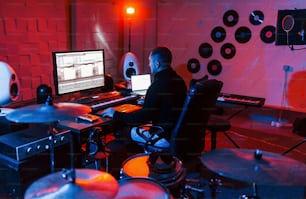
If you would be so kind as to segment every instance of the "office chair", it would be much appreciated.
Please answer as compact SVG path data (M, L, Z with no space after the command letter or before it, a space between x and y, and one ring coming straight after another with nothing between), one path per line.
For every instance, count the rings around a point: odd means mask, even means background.
M205 140L205 130L207 126L211 113L215 108L217 98L218 94L221 90L223 83L220 81L213 79L209 80L204 80L198 81L191 86L188 93L181 113L175 127L172 132L170 142L170 146L169 150L172 155L177 157L183 162L191 160L198 157L202 152L204 148Z
M214 113L217 113L221 111L216 108L211 112L211 115L208 121L206 128L211 134L211 150L212 150L216 149L217 143L216 145L217 139L217 133L219 132L223 132L223 133L228 139L236 148L240 148L238 144L227 134L227 131L231 128L231 124L229 120L219 117ZM203 78L196 80L198 79L192 79L190 82L190 86L194 85L195 83L199 81L203 81L208 80L208 76L206 74ZM222 88L223 84L224 83L220 82L220 89L218 93L220 93Z

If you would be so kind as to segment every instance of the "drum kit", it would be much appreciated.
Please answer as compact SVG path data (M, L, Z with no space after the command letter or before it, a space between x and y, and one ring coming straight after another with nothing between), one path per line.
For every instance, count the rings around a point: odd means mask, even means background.
M50 146L50 154L51 158L50 163L52 173L41 178L31 184L25 192L25 199L36 198L117 198L172 198L173 192L179 192L186 174L182 162L175 157L152 156L147 154L141 154L135 155L123 162L121 172L121 178L118 182L111 174L97 170L83 168L75 169L73 163L73 151L71 151L71 164L70 168L59 172L54 172L54 152ZM204 153L200 156L201 164L220 176L231 179L256 185L306 186L306 166L302 163L287 157L270 152L250 149L217 149L212 151ZM50 124L49 134L54 134L53 130L53 124L60 120L70 119L91 112L91 108L89 106L72 103L53 103L47 100L45 104L32 105L15 109L7 114L6 118L10 121L18 123L46 123ZM253 197L257 196L257 190L254 190ZM73 150L73 144L71 140L70 150Z

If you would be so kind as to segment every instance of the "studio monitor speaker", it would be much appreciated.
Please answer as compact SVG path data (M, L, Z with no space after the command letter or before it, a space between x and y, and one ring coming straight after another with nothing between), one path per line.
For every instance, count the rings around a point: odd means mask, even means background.
M36 91L37 93L37 104L40 104L45 103L49 95L51 99L52 97L52 88L49 86L45 84L42 84L38 86Z
M134 75L139 74L139 62L135 54L131 52L128 52L124 54L120 62L120 66L122 67L123 72L123 76L126 81L130 81L131 76Z
M0 62L0 83L1 87L0 94L0 106L3 105L5 105L9 103L17 100L19 96L19 89L20 85L18 77L16 73L12 67L6 63L4 62Z
M105 74L105 75L104 79L105 78L104 82L105 84L102 88L102 92L109 92L114 90L114 82L111 74Z

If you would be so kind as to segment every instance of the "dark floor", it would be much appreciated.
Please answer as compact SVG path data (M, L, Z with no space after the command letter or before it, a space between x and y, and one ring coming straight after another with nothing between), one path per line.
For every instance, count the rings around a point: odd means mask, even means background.
M226 132L229 137L233 139L240 149L235 150L246 149L258 149L267 152L272 152L297 161L302 164L306 164L306 147L305 138L292 132L293 127L290 126L297 117L306 117L303 113L294 113L286 111L282 112L283 127L279 127L271 126L271 122L278 121L280 115L280 111L275 109L237 106L225 106L223 114L218 116L225 119L230 119L231 129ZM195 198L212 199L242 199L241 195L245 194L249 196L253 195L253 190L250 182L244 183L238 182L235 178L231 179L216 175L214 171L207 169L205 163L200 162L198 166L198 172L188 172L184 174L187 180L187 184L194 188L195 191L185 191L190 194ZM265 198L270 199L300 199L305 198L305 191L303 186L288 186L262 185L257 185L257 196L261 199ZM119 152L116 156L110 158L110 170L115 173L114 175L119 182L121 166L124 160L128 160L131 156ZM226 137L224 133L220 132L217 135L217 145L216 149L235 149L234 144ZM201 158L211 151L211 146L210 131L206 135L205 147ZM175 186L181 183L180 178L172 180L172 172L167 183ZM286 151L300 143L302 144L297 147L284 154ZM232 160L224 161L224 166L230 165ZM120 160L116 167L112 167L115 161ZM94 168L94 163L87 166ZM292 176L292 178L297 178L301 176ZM103 159L102 165L105 163ZM246 174L241 173L242 176ZM131 191L134 190L132 186ZM241 176L237 176L239 179ZM166 191L164 194L167 195Z
M292 124L297 117L306 117L301 113L295 113L297 114L283 112L282 117L282 125L284 126L278 127L272 126L271 123L279 120L279 110L274 110L267 108L262 108L250 107L247 109L242 109L234 107L225 108L225 113L221 117L226 119L230 117L238 111L243 110L229 120L232 127L227 133L239 146L241 148L254 149L258 149L276 153L282 154L297 144L301 143L301 145L287 153L286 156L302 162L306 163L306 143L303 142L306 138L293 133ZM231 148L235 147L224 135L223 133L217 133L217 148ZM210 150L210 142L209 135L206 139L206 144L205 151Z
M306 162L306 145L305 138L292 132L292 124L297 117L302 117L305 115L298 113L293 114L289 112L283 111L281 117L283 126L277 127L270 125L274 121L278 121L280 117L279 110L274 110L267 108L254 108L250 107L246 109L243 107L234 106L232 107L225 107L223 116L218 116L225 119L230 118L232 128L227 133L241 149L236 149L234 150L253 149L259 149L263 151L270 152L281 155L287 158L293 159L304 166ZM294 199L301 198L305 198L305 191L303 186L286 186L262 185L259 183L257 191L258 191L258 198L275 198ZM241 176L234 176L235 180L223 178L224 184L218 187L217 198L239 198L241 194L252 195L253 191L250 184L237 188L233 188L238 183L235 179L239 179L245 174L241 172ZM232 142L226 137L224 133L220 132L217 135L217 149L236 148ZM206 137L206 145L202 157L211 150L210 134L208 133ZM211 194L211 188L206 187L206 198L214 198ZM224 160L224 166L232 165L231 160ZM290 176L293 178L298 178L301 176L306 176L306 172L297 176ZM204 174L211 171L204 168ZM206 179L210 175L205 175ZM225 184L230 184L230 186L223 185Z

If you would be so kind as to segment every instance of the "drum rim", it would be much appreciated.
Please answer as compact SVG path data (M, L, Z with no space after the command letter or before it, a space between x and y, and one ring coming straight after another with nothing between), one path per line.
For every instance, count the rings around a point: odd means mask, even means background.
M173 157L176 162L176 164L179 164L179 170L176 172L172 172L170 173L174 175L169 175L169 173L164 174L160 174L160 176L161 178L156 179L156 178L148 176L131 176L124 170L124 166L130 161L136 158L142 157L145 156L149 156L149 154L145 153L139 153L129 157L123 162L120 170L120 174L127 178L146 178L153 179L156 181L157 181L167 187L172 186L182 181L186 175L186 170L183 165L182 163L177 157L173 156ZM177 165L176 168L177 170Z
M149 182L155 185L157 185L156 187L160 188L163 192L164 194L165 192L166 199L172 199L171 194L169 190L165 185L153 178L145 177L147 178L141 177L131 177L127 178L123 178L119 180L118 179L119 189L117 195L119 194L120 190L120 186L124 185L121 183L123 182L127 182L128 185L128 182L135 181Z

